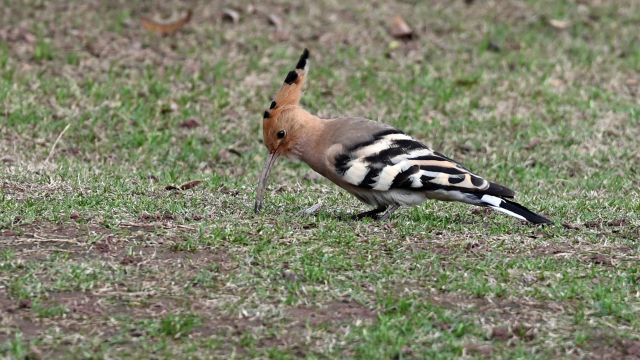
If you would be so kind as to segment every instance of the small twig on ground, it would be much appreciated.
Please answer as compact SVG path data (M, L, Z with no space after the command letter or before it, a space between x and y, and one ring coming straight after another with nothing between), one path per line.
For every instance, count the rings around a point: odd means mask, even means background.
M22 255L30 253L47 252L51 251L52 252L58 252L73 253L77 253L80 251L71 249L53 248L37 248L35 249L24 249L20 250L20 254Z
M142 228L155 228L160 226L159 224L155 223L147 223L149 224L141 223L122 222L118 224L118 226L123 227Z
M79 245L83 245L74 239L56 238L51 238L37 234L33 234L33 238L26 238L22 237L13 239L12 242L21 243L33 243L48 242L69 243Z
M318 203L306 209L304 209L298 212L298 215L312 215L318 212L322 205L322 203Z
M185 225L179 225L181 224L174 226L177 228L189 230L193 230L193 231L197 230L196 228L191 226Z
M60 133L53 144L46 159L45 158L45 163L48 163L54 152L57 145L64 134L67 131L71 124L67 124L63 130Z

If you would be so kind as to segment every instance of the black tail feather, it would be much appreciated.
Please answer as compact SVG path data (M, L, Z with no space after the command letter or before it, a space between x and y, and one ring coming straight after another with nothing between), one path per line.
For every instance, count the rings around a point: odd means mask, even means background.
M475 205L488 207L514 217L536 224L549 224L553 223L551 220L541 215L535 213L521 205L513 201L497 196L486 194L482 195L472 194L468 197L468 202Z
M549 224L553 223L551 220L541 215L535 213L521 205L515 202L503 198L499 206L501 208L510 212L514 213L523 217L528 221L535 224Z

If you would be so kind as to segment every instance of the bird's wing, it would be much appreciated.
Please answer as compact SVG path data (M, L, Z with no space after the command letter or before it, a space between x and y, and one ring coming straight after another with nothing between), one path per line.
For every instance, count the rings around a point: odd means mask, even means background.
M335 157L334 164L336 172L341 179L352 185L362 188L383 191L394 189L401 189L415 191L435 191L439 190L494 195L502 197L513 197L514 193L506 187L492 183L473 173L459 163L431 149L425 145L400 131L392 128L388 128L375 133L366 140L345 147L345 151Z

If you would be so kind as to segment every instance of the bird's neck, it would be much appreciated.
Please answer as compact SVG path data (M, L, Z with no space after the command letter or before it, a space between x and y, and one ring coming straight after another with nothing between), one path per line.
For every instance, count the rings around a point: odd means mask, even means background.
M326 121L316 116L301 108L295 109L296 129L297 134L294 147L292 149L292 155L309 164L315 163L319 156L322 148L323 135L326 125Z

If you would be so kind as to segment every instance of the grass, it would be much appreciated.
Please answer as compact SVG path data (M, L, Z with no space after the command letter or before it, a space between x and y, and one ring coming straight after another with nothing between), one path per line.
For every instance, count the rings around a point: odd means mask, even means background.
M407 1L371 7L352 1L306 4L238 2L232 6L241 14L238 24L222 20L223 3L195 1L193 21L173 36L159 37L140 28L139 15L163 17L186 12L185 4L169 1L158 8L120 3L86 2L69 7L60 1L6 3L0 17L0 333L0 355L10 358L39 357L318 358L581 358L637 356L640 343L640 244L640 203L637 148L640 135L638 5L632 1L607 2L527 1L413 4ZM304 46L312 50L312 66L303 105L322 116L364 116L393 124L490 179L516 189L519 201L557 221L552 227L530 227L502 215L455 204L433 202L399 211L389 222L347 221L344 216L366 208L328 182L312 175L306 165L282 160L273 171L264 213L253 214L254 187L266 153L261 138L261 114ZM418 37L407 42L391 38L385 26L393 15L403 15ZM201 179L201 185L180 192L166 188ZM317 215L303 216L297 212L321 201L322 207ZM279 30L268 22L270 13L283 20ZM566 28L553 27L550 20L568 21Z

